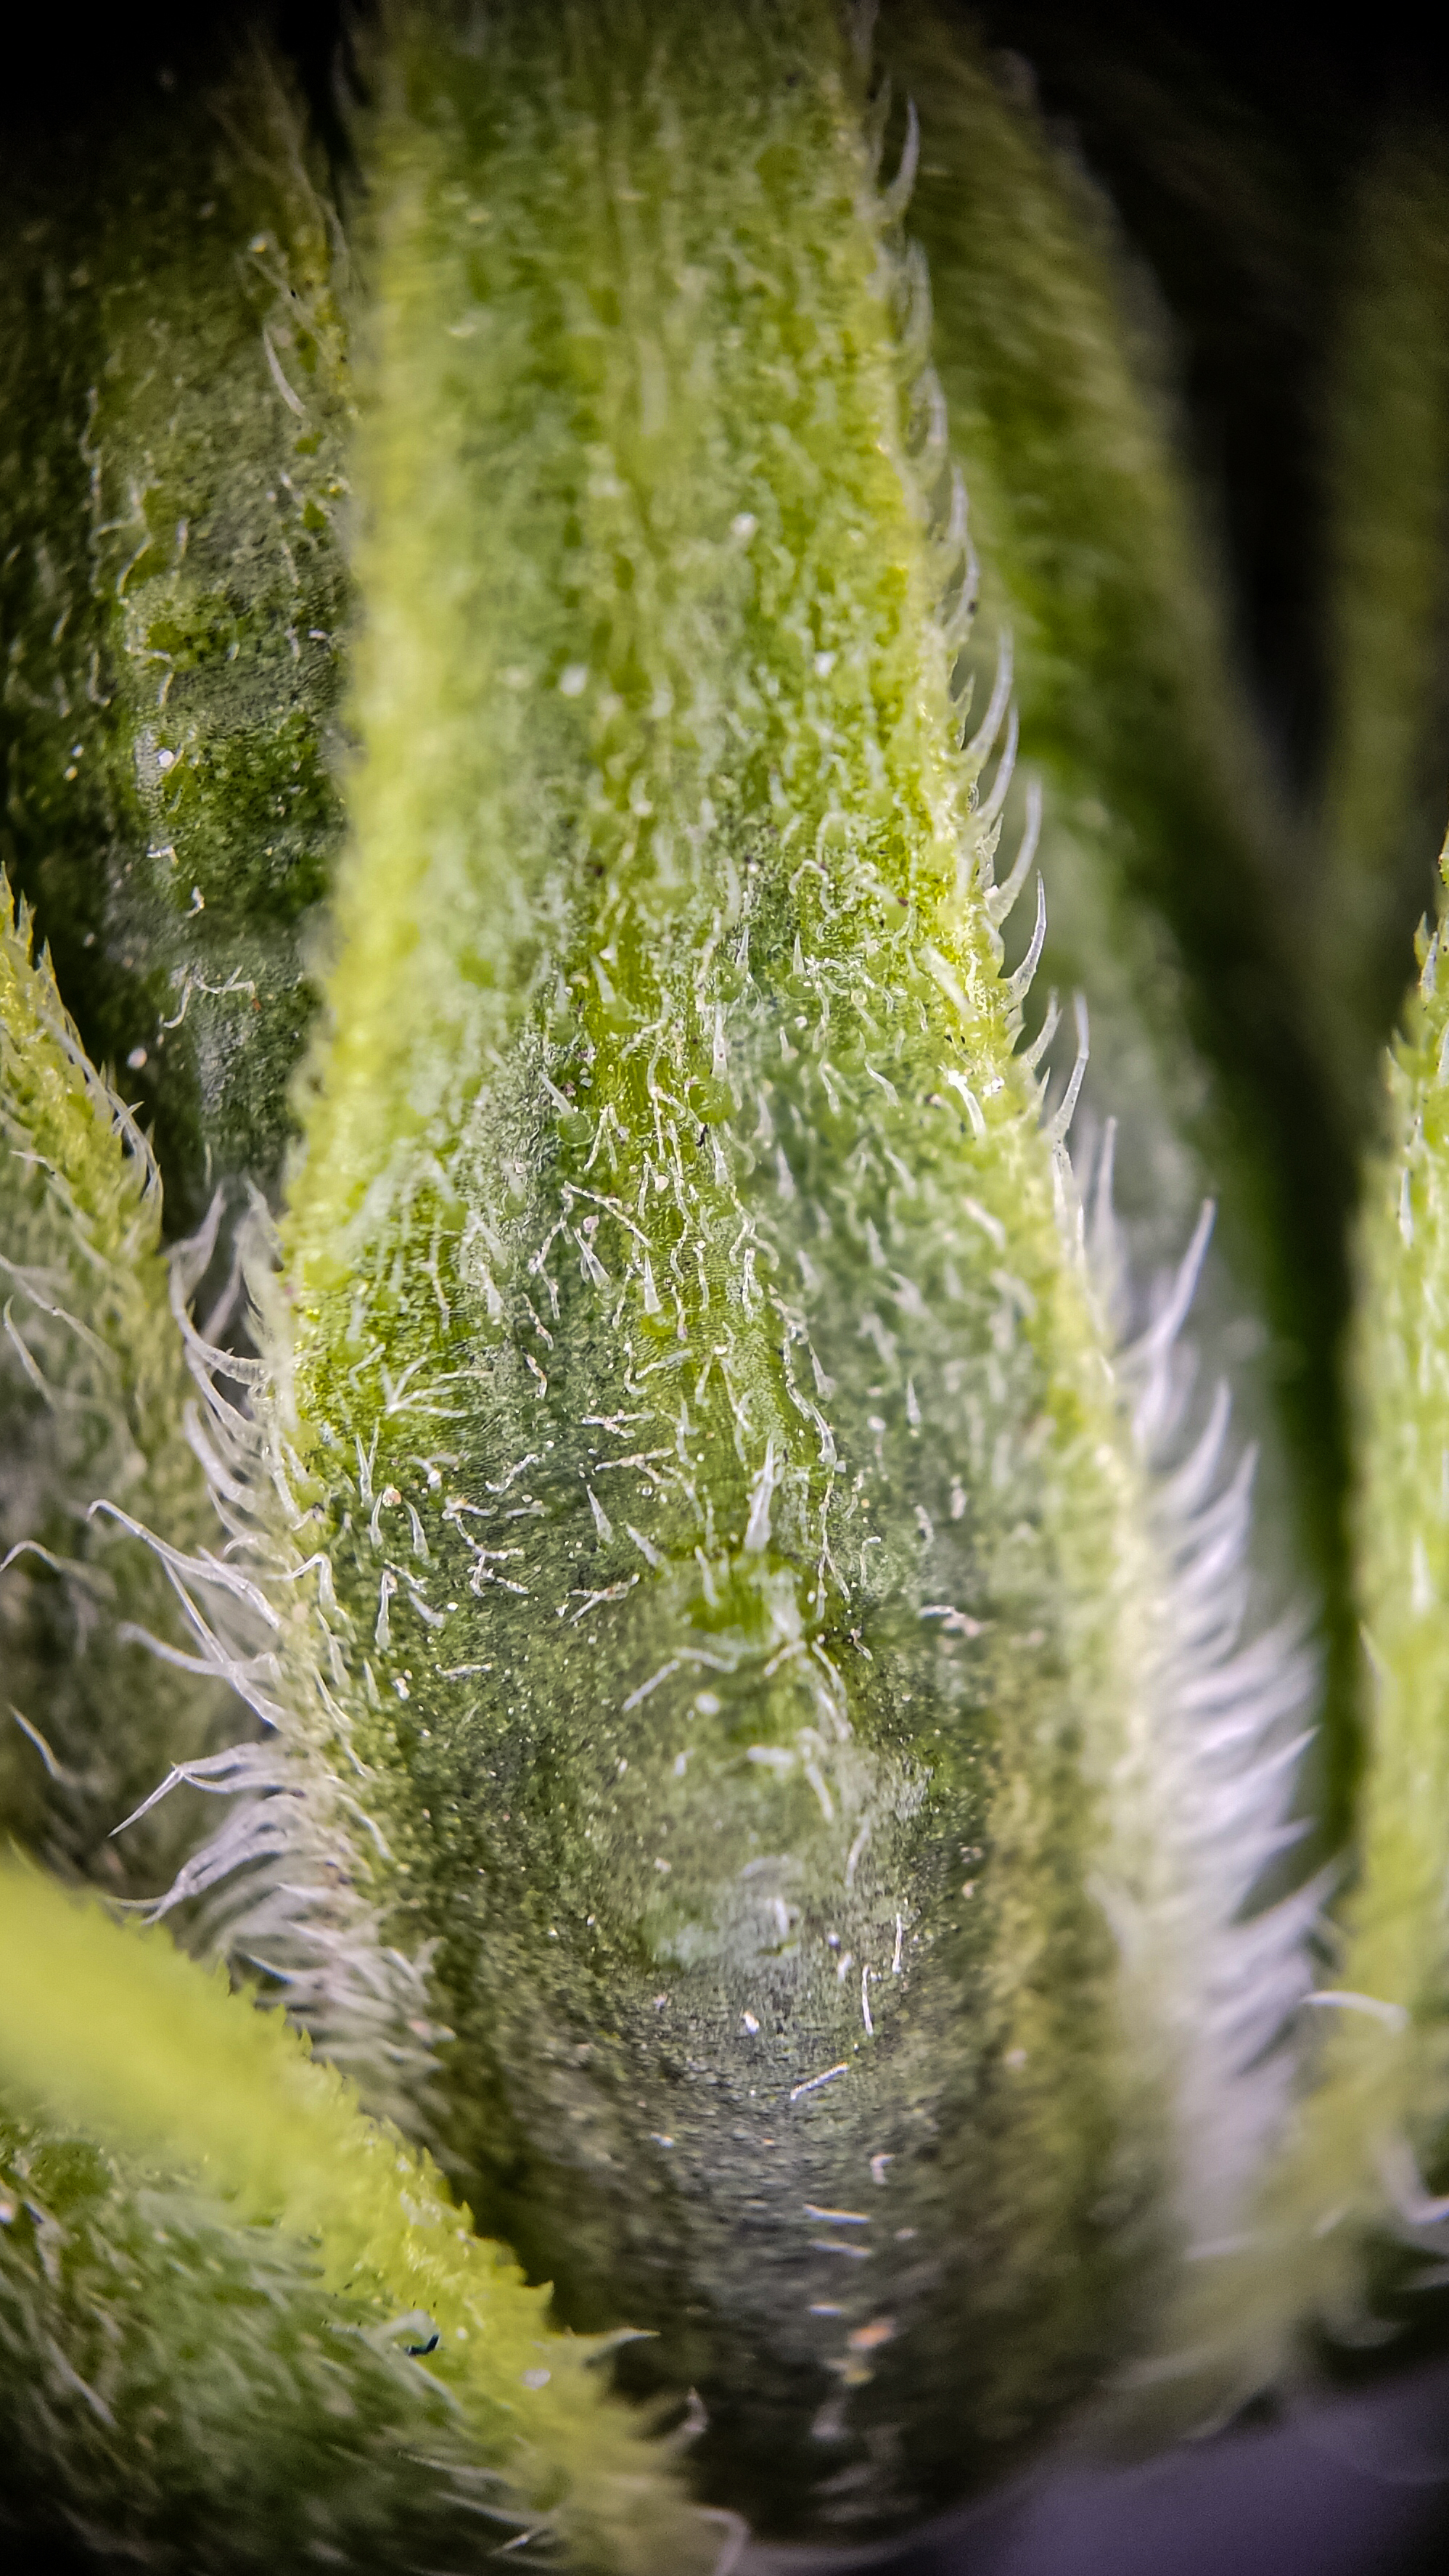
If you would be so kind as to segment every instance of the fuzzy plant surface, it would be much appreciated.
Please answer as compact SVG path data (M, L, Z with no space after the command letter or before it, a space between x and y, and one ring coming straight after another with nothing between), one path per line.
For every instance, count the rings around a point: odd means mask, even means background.
M1237 1422L1259 1443L1259 1548L1265 1552L1265 1599L1310 1582L1330 1604L1343 1592L1343 1437L1334 1377L1343 1298L1339 1176L1314 1095L1313 1050L1342 1063L1343 994L1310 1010L1279 914L1288 803L1233 656L1221 575L1183 458L1167 318L1108 201L1032 100L1025 64L1006 73L950 0L887 0L877 37L898 100L917 109L920 147L909 224L981 565L977 661L1003 640L1010 649L1024 761L1006 812L1017 829L1039 812L1038 857L1049 893L1043 981L1090 1004L1093 1050L1081 1107L1087 1122L1117 1122L1117 1216L1131 1275L1148 1279L1189 1236L1203 1197L1214 1197L1218 1220L1193 1311L1204 1367L1232 1377ZM1331 1615L1318 1798L1340 1814L1350 1756L1349 1637ZM1386 508L1410 504L1420 470L1397 445L1382 477ZM1364 954L1338 900L1322 900L1313 916L1348 957ZM1341 1078L1368 1100L1384 1017ZM1338 524L1362 548L1369 513L1357 472ZM1356 326L1395 333L1376 281L1360 298ZM1363 615L1371 590L1357 562L1341 587L1342 613ZM1344 696L1363 729L1358 654ZM1377 440L1383 419L1367 401L1361 437ZM1400 816L1394 780L1380 810Z
M386 1859L338 1813L348 1889L431 1961L443 2021L437 2134L478 2212L554 2278L565 2315L648 2324L636 2375L700 2392L700 2473L780 2528L877 2526L943 2494L958 2474L962 2419L1002 2458L1101 2365L1159 2245L1157 2159L1174 2162L1176 1998L1128 2004L1091 1872L1152 1913L1194 1980L1218 1967L1166 1855L1171 1795L1137 1729L1178 1640L1170 1593L1180 1535L1161 1532L1016 1036L1027 979L1001 976L983 764L1003 708L959 758L949 628L967 586L965 532L935 388L892 303L907 288L828 14L726 19L680 54L683 23L504 18L480 64L418 33L378 107L376 285L358 462L376 511L360 545L359 762L329 999L283 1231L290 1377L275 1423L350 1645L272 1758L305 1836L319 1834L339 1726L373 1778ZM736 107L710 150L687 107L718 91ZM348 1969L347 1926L321 1878L317 1908ZM239 1939L258 1906L237 1826Z
M1229 2404L1291 2370L1288 2346L1313 2367L1325 2330L1350 2346L1372 2345L1412 2318L1443 2279L1449 2204L1449 2069L1446 2065L1444 1863L1449 1807L1445 1733L1446 1419L1449 1306L1449 1006L1442 921L1420 931L1420 976L1387 1069L1383 1141L1367 1172L1357 1247L1359 1313L1351 1359L1357 1438L1353 1509L1365 1666L1366 1779L1350 1880L1326 1942L1300 2084L1250 2237L1229 2255L1223 2282L1206 2293L1191 2287L1178 2337L1183 2366Z
M526 2288L508 2256L474 2236L432 2163L382 2124L364 2120L338 2075L314 2063L278 2014L260 2014L153 1931L123 1930L46 1881L11 1867L0 1885L7 1977L3 2042L7 2087L0 2137L0 2355L6 2410L6 2508L33 2534L176 2570L274 2565L278 2557L382 2568L443 2552L454 2563L540 2535L565 2543L574 2564L674 2571L711 2564L710 2529L672 2497L642 2432L615 2424L588 2346L548 2325L546 2291Z
M1330 1450L1261 1376L1244 1409L1271 1446L1270 1536L1248 1549L1254 1458L1182 1337L1212 1231L1197 1179L1219 1164L1227 1221L1206 1336L1215 1366L1250 1347L1304 1248L1250 1099L1274 1052L1235 1064L1223 941L1252 939L1251 778L1213 731L1235 699L1157 404L1112 301L1102 237L950 23L901 12L886 36L933 65L939 142L999 227L926 195L939 310L906 230L922 120L882 174L889 110L865 23L820 0L417 6L355 30L355 97L332 174L282 60L262 37L103 140L90 181L24 164L7 181L5 851L18 904L0 938L3 1600L14 1700L0 1789L14 1860L0 1878L0 2525L105 2565L473 2568L502 2552L595 2575L732 2566L745 2545L880 2538L1087 2428L1167 2436L1281 2380L1323 2316L1427 2213L1445 2116L1436 1889L1435 1677L1397 1609L1403 1513L1430 1511L1398 1396L1436 1364L1433 968L1400 1081L1406 1195L1365 1230L1363 1597L1384 1674L1346 1952L1314 1986L1329 1882L1293 1869L1319 1666L1294 1583L1332 1566ZM1048 928L1037 846L1068 896L1062 947L1108 1024L1095 1128L1075 1131L1089 1026L1033 992ZM1114 1214L1113 1074L1130 1218Z
M111 1840L113 1826L150 1794L160 1764L203 1755L234 1733L240 1707L212 1678L188 1668L191 1641L163 1560L143 1533L164 1529L171 1545L190 1550L215 1532L215 1514L202 1464L186 1437L194 1399L159 1249L161 1187L155 1160L129 1112L89 1062L48 970L32 963L29 920L0 921L0 1018L5 1056L0 1204L3 1210L4 1593L8 1726L0 1758L0 1807L6 1827L65 1874L92 1878L121 1898L154 1891L157 1871L180 1865L197 1818L156 1819L125 1845Z
M53 157L15 153L2 183L7 252L0 289L8 356L0 487L7 536L0 585L7 653L0 699L4 859L15 891L29 901L96 1059L107 1062L152 1134L166 1171L170 1233L191 1229L228 1176L274 1185L288 1132L287 1087L315 1001L305 934L328 884L343 823L335 759L347 576L336 524L347 499L346 246L283 66L258 40L180 100L161 94L140 113Z
M1432 856L1442 825L1442 750L1446 704L1443 646L1449 538L1449 260L1444 135L1427 117L1386 134L1360 177L1352 210L1352 282L1334 354L1333 442L1329 458L1336 544L1330 602L1338 715L1324 791L1325 876L1308 941L1325 1000L1320 1042L1353 1124L1382 1142L1370 1121L1380 1096L1371 1074L1410 973L1408 926L1434 903Z
M1353 1357L1359 1431L1356 1511L1371 1750L1357 1874L1333 1961L1335 1989L1320 1996L1326 2023L1315 2090L1300 2116L1294 2206L1318 2211L1317 2233L1348 2297L1362 2296L1363 2249L1376 2217L1389 2213L1391 2244L1442 2260L1446 2205L1425 2182L1445 2179L1445 1936L1442 1859L1446 1818L1443 1601L1449 1566L1446 1556L1446 1171L1449 1167L1449 1002L1443 921L1420 932L1420 976L1388 1069L1388 1142L1370 1169L1360 1230L1360 1318Z

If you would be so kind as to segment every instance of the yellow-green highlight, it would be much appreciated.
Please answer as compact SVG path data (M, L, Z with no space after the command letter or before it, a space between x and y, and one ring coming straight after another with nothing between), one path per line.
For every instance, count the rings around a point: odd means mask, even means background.
M109 1513L89 1516L100 1500L183 1551L223 1538L201 1466L184 1434L184 1416L196 1394L168 1298L159 1177L144 1136L85 1052L61 1001L48 956L32 954L33 922L0 878L0 1553L9 1664L0 1746L0 1821L63 1872L95 1877L115 1895L160 1896L198 1826L196 1804L185 1795L116 1842L113 1831L148 1796L170 1765L233 1738L244 1718L223 1686L162 1662L135 1637L140 1630L183 1652L192 1644L159 1556Z
M589 2344L550 2329L547 2290L526 2288L507 2250L477 2238L429 2159L359 2112L343 2078L316 2062L280 2015L261 2011L178 1952L164 1933L117 1926L94 1902L79 1902L36 1873L11 1866L0 1872L0 1943L7 1965L0 2007L0 2087L8 2100L58 2119L123 2154L192 2175L227 2204L236 2227L273 2226L305 2248L324 2289L369 2303L382 2323L417 2309L438 2333L425 2366L455 2394L486 2462L500 2466L523 2502L559 2532L579 2569L667 2575L711 2565L719 2540L673 2493L659 2455L607 2397Z

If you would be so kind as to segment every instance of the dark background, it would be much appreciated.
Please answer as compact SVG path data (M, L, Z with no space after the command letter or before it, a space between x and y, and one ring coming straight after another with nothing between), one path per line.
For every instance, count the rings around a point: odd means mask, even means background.
M1273 748L1292 788L1309 790L1321 754L1327 701L1322 582L1323 517L1314 434L1336 305L1348 187L1381 119L1405 115L1449 127L1449 45L1441 12L1390 4L1338 14L1226 5L1177 7L989 5L960 13L1031 68L1043 113L1109 192L1167 313L1192 460L1229 573L1241 649ZM1070 2466L995 2500L885 2563L894 2576L1316 2576L1420 2576L1449 2566L1449 2333L1429 2318L1411 2354L1353 2374L1361 2381L1136 2470ZM115 3L102 19L59 7L6 29L0 99L0 149L91 113L124 115L126 98L246 8ZM342 149L331 84L341 21L338 0L284 0L273 14L335 149Z
M879 2576L1440 2576L1449 2564L1449 2367L1442 2361L1394 2371L1354 2399L1333 2398L1280 2424L1257 2426L1180 2450L1145 2469L1066 2468L953 2523L890 2560Z

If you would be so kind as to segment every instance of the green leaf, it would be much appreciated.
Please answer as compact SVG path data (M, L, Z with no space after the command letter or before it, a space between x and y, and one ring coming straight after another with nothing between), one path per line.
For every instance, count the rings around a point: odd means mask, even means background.
M348 505L343 450L349 415L343 240L286 76L257 40L213 61L114 131L82 135L67 152L17 152L7 176L1 294L13 361L0 427L0 499L9 531L0 585L8 644L0 733L4 770L4 855L16 888L30 900L89 1050L155 1125L173 1232L199 1221L218 1180L245 1170L262 1186L275 1181L288 1131L286 1092L314 1004L306 947L338 839L336 707L347 600L339 527Z
M1449 531L1449 186L1444 175L1444 136L1429 126L1403 123L1382 133L1358 180L1349 208L1346 289L1328 397L1333 725L1323 802L1323 865L1314 887L1308 934L1321 992L1320 1044L1350 1129L1372 1140L1377 1064L1409 971L1411 928L1430 902L1433 860L1446 821L1442 747L1447 696L1443 635Z
M196 1649L153 1537L188 1554L223 1538L202 1467L185 1434L185 1414L197 1406L160 1254L161 1192L155 1162L129 1111L92 1067L60 1002L48 961L32 962L29 917L13 918L7 893L0 922L0 1393L7 1702L0 1739L0 1818L62 1871L94 1877L114 1893L160 1895L198 1833L197 1801L181 1800L120 1841L109 1839L174 1762L198 1758L234 1737L242 1712L220 1675L186 1670Z
M198 1667L256 1722L162 1742L148 1711L146 1829L184 1853L163 1898L357 2082L363 2113L274 2021L197 1980L163 1944L83 1937L42 1882L5 1891L32 1971L0 2010L20 2181L55 2174L28 2233L4 2240L32 2527L49 2494L95 2486L108 2529L146 2533L188 2478L187 2563L259 2563L323 2517L323 2547L394 2555L413 2511L450 2548L454 2466L509 2478L589 2567L687 2564L698 2526L573 2361L518 2368L542 2295L586 2333L644 2328L615 2366L693 2431L696 2491L778 2537L868 2538L1038 2453L1083 2408L1166 2383L1194 2285L1224 2264L1288 2121L1303 1939L1319 1891L1260 1910L1265 1876L1296 1837L1287 1817L1311 1670L1247 1554L1250 1461L1179 1345L1207 1225L1139 1298L1145 1325L1124 1347L1118 1287L1132 1260L1178 1253L1208 1163L1225 1174L1226 1250L1208 1317L1257 1298L1310 1362L1282 1411L1324 1563L1336 1497L1325 1314L1308 1235L1293 1231L1299 1065L1279 961L1261 932L1255 768L1230 748L1235 701L1160 409L1122 331L1113 254L971 54L942 54L934 114L978 195L966 223L928 160L923 219L993 624L1015 620L1050 862L1067 895L1056 955L1102 1004L1102 1097L1125 1110L1126 1231L1109 1152L1082 1207L1066 1145L1087 1037L1045 1094L1040 920L1009 907L1002 810L1014 823L1004 682L968 636L975 579L919 258L879 188L861 32L825 1L388 12L367 41L345 333L335 258L293 109L262 59L234 73L223 138L166 160L137 129L93 290L32 342L45 398L8 468L23 541L10 558L16 861L53 905L66 989L152 1083L184 1206L218 1169L272 1188L286 1075L325 984L293 1110L299 1131L275 1236L259 1191L243 1239L256 1358L213 1346L189 1316L221 1209L173 1258L174 1335L161 1301L154 1202L126 1258L137 1320L102 1331L106 1402L124 1413L133 1339L159 1375L136 1417L155 1488L125 1582L170 1587ZM130 1208L117 1112L20 945L10 964L55 1132L16 1201L72 1264L78 1173ZM347 839L322 776L336 680L330 607L308 658L292 610L343 596L335 522L356 489ZM341 2479L325 2422L338 2321L373 2332L427 2309L439 2358L415 2376L367 2345ZM51 2420L26 2408L28 2354L90 2384L108 2349L131 2395ZM46 768L75 707L101 800L59 822ZM218 2376L186 2378L160 2466L130 2438L168 2384L166 2336ZM11 275L36 312L67 273L51 209ZM179 2268L142 2253L151 2194L196 2204ZM1254 2286L1279 2341L1301 2283L1295 2241ZM437 2388L457 2396L446 2477L418 2469ZM213 1500L188 1520L167 1493L171 1457L205 1462ZM263 2325L210 2336L208 2266ZM47 2271L45 2226L74 2212L74 2298ZM443 2203L428 2152L467 2194L482 2245ZM517 2390L535 2395L538 2453L520 2465ZM61 1518L99 1471L60 1457ZM179 1802L229 1793L208 1841Z
M420 13L370 67L368 313L360 395L358 740L326 1006L264 1333L276 1380L236 1556L288 1608L274 1742L238 1776L257 1791L177 1892L234 1868L232 1937L392 2110L422 2127L575 2324L652 2327L621 2363L627 2383L703 2398L702 2490L780 2532L887 2529L1017 2457L1150 2336L1151 2301L1195 2243L1227 2233L1280 2106L1277 2062L1252 2072L1296 1988L1295 1927L1235 1922L1281 1835L1286 1719L1306 1678L1281 1637L1235 1663L1246 1484L1219 1485L1220 1410L1175 1488L1153 1480L1186 1436L1174 1346L1193 1263L1128 1358L1099 1311L1069 1169L1017 1041L1030 973L1002 975L986 733L961 754L951 687L967 558L937 387L910 332L915 280L862 139L860 79L825 9L496 14L476 55Z
M1340 1500L1346 1467L1335 1352L1348 1296L1341 1237L1351 1173L1336 1139L1315 1054L1324 1015L1281 919L1283 878L1298 858L1298 834L1241 671L1203 504L1187 466L1167 323L1108 201L1033 105L1027 66L988 54L953 11L930 0L896 0L882 13L881 57L920 117L920 163L907 221L928 262L932 341L970 500L986 636L1012 641L1023 767L1044 793L1039 857L1049 897L1045 981L1087 994L1094 1040L1084 1111L1117 1122L1120 1215L1136 1280L1176 1257L1205 1195L1217 1202L1218 1225L1193 1323L1206 1365L1231 1379L1237 1420L1261 1446L1259 1541L1264 1606L1310 1585L1327 1610L1329 1664L1322 1807L1330 1838L1344 1827L1350 1782L1352 1658ZM1005 808L1013 839L1025 822L1021 789ZM990 687L990 654L977 651L977 690Z
M177 1953L164 1935L122 1931L31 1873L0 1872L0 1927L8 1967L0 2013L0 2382L7 2417L0 2520L12 2517L166 2569L242 2569L297 2555L379 2570L425 2546L450 2551L546 2531L587 2576L707 2568L717 2537L673 2492L660 2455L606 2398L590 2347L549 2327L546 2292L526 2288L505 2249L479 2241L430 2161L360 2113L341 2078L316 2064L277 2014L260 2013Z

